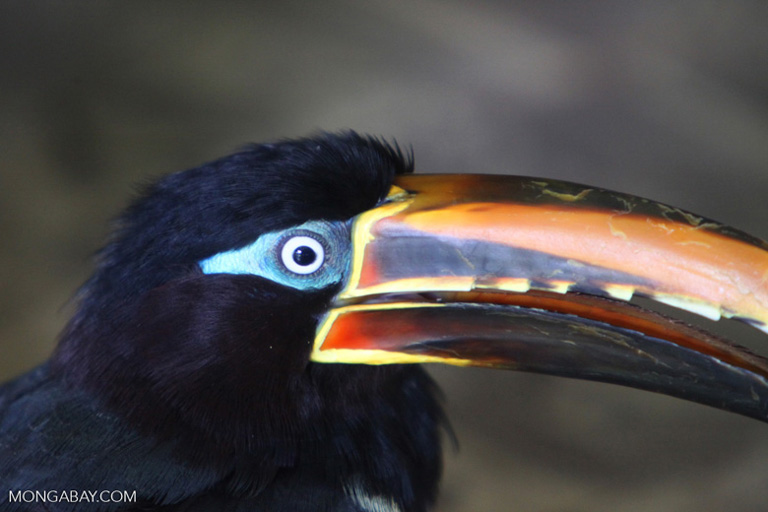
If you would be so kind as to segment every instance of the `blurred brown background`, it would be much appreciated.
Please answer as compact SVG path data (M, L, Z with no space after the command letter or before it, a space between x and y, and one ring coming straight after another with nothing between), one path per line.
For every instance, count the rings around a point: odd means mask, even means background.
M412 0L408 2L304 1L257 2L45 1L0 3L0 286L0 378L7 379L45 359L70 311L65 302L90 271L89 255L102 243L108 220L126 204L136 182L216 158L248 142L347 128L392 137L414 148L418 172L511 173L565 179L616 189L674 204L768 239L768 2L750 2L532 2ZM462 448L449 452L439 511L762 511L768 509L768 426L678 400L615 387L539 376L435 367ZM766 347L766 338L743 326L725 326L740 341Z

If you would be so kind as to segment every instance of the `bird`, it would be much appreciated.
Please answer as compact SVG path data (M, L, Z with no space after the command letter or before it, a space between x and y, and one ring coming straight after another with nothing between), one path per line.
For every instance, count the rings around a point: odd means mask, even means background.
M75 295L76 311L65 327L48 362L0 386L0 509L16 511L49 510L146 511L426 512L435 504L441 474L443 441L451 436L440 393L421 362L532 371L616 383L668 394L768 421L768 364L765 359L702 330L627 303L635 293L710 316L733 316L766 331L768 320L768 244L746 234L674 208L619 193L552 180L503 176L414 174L413 153L381 138L345 131L257 144L195 168L167 175L146 187L115 221L112 234L97 255L95 271ZM720 274L709 272L723 262L702 247L715 247L736 259ZM104 490L125 490L116 499Z

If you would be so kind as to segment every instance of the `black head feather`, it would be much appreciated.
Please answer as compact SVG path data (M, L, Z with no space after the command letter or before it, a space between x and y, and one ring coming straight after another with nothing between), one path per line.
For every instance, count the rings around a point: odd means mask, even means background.
M203 166L165 177L152 186L118 219L115 234L101 253L97 270L81 291L78 312L65 330L51 364L53 374L81 392L87 392L138 432L162 443L172 442L174 457L205 475L224 475L215 492L252 499L276 499L301 485L331 487L342 493L352 484L381 495L394 496L405 510L422 510L434 497L440 469L439 427L443 418L430 380L419 367L409 366L316 365L308 361L318 317L326 310L337 288L299 292L254 275L204 275L197 262L217 253L250 244L263 233L291 227L312 220L346 220L378 204L388 194L394 175L413 171L412 159L396 146L351 132L255 146Z
M239 152L193 169L169 175L146 188L143 194L117 219L111 240L100 253L97 271L81 290L81 316L91 316L110 303L133 299L142 293L190 270L201 260L216 253L246 245L265 232L281 229L313 219L332 220L348 219L376 205L388 192L394 175L413 172L413 162L410 155L404 155L397 145L350 131L339 135L323 134L317 137L250 146Z

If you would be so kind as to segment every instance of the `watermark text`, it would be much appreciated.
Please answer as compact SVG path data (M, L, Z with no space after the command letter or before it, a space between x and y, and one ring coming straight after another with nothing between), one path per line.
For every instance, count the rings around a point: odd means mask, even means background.
M137 503L137 491L114 490L9 490L8 499L9 503Z

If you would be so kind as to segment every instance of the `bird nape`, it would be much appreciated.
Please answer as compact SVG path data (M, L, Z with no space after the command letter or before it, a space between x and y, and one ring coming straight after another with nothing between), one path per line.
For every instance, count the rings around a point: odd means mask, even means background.
M637 294L714 318L735 317L768 332L768 244L736 230L671 207L616 192L538 178L468 175L412 175L413 161L394 144L348 132L254 146L200 167L167 176L148 188L117 220L113 235L99 255L96 271L77 294L77 309L49 362L0 387L0 509L14 510L100 510L225 511L426 511L435 500L441 469L440 437L444 419L433 382L417 363L432 362L523 370L616 383L676 396L768 421L768 363L761 357L699 329L628 303ZM126 500L105 499L92 491L127 490ZM54 490L77 490L77 495L50 493Z

